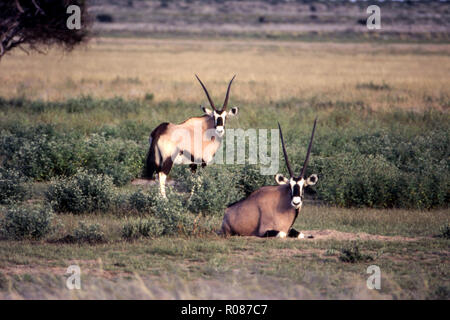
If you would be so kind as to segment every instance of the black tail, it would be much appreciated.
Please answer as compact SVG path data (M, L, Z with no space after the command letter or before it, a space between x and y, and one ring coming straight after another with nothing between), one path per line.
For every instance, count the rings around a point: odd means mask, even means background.
M165 133L168 123L162 123L156 128L152 131L151 136L151 143L146 158L143 172L142 177L148 179L152 179L155 172L161 171L161 165L157 165L156 160L156 156L160 156L156 149L158 140L161 134Z
M153 140L151 144L146 157L144 168L142 176L147 179L152 179L155 172L157 168L155 160L155 147L153 144Z

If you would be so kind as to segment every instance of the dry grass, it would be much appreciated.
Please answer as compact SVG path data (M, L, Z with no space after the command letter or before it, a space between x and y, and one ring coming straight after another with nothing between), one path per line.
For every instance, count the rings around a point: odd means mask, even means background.
M146 93L154 93L156 101L180 99L197 104L206 100L194 77L195 73L199 74L218 101L222 101L226 84L234 73L238 74L231 99L246 102L278 101L294 97L308 99L314 98L326 101L361 101L374 108L386 108L397 107L419 109L430 107L445 109L449 107L450 93L448 76L450 69L450 45L410 44L349 44L252 41L118 39L100 38L66 56L58 51L52 51L47 55L37 55L27 56L19 51L2 59L0 78L0 96L9 97L24 95L31 99L58 100L81 95L104 97L121 96L126 98L135 97L144 97Z

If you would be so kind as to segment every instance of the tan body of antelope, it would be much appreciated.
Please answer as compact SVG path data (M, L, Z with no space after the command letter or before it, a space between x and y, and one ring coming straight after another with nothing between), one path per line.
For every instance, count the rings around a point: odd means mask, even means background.
M192 172L195 172L198 164L205 166L212 161L216 152L219 148L225 132L225 122L228 117L238 114L238 107L233 107L230 111L226 111L231 85L234 79L234 76L229 83L225 99L221 111L216 108L206 88L200 79L196 76L202 87L213 110L203 107L204 116L190 118L180 124L162 123L151 132L149 140L150 146L147 156L144 177L148 178L152 178L154 173L157 172L161 193L165 198L165 184L166 178L174 164L190 164Z
M278 184L277 186L265 186L255 191L245 199L231 205L226 209L222 224L221 233L224 235L233 235L267 237L292 237L303 238L304 235L292 228L295 221L302 207L304 191L306 187L317 183L318 177L314 174L305 179L304 176L309 158L316 125L316 119L313 129L305 161L300 175L296 177L294 175L289 162L280 125L279 126L280 136L283 148L283 152L288 170L290 175L289 179L280 174L275 175L275 179Z

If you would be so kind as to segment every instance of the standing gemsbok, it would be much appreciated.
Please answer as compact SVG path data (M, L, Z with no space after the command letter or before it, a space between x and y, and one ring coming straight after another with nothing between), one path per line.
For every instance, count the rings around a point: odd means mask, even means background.
M226 110L228 102L231 85L235 77L235 75L229 83L222 109L218 110L215 106L206 88L197 75L196 76L206 95L213 110L203 107L201 107L205 115L197 117L193 117L186 120L180 124L162 123L151 132L149 140L150 146L147 156L144 174L144 178L152 178L154 173L158 173L161 194L165 197L165 184L166 178L174 164L190 164L192 172L196 170L198 163L203 167L211 161L219 147L225 132L225 122L228 117L238 114L238 108L234 107L229 111Z
M310 141L305 161L301 172L299 176L295 176L291 168L288 158L280 125L278 124L283 149L283 153L290 176L289 179L278 173L275 177L278 186L265 186L255 191L247 198L231 205L226 209L222 224L221 233L225 235L257 236L262 237L295 237L302 238L305 236L292 228L295 221L302 206L302 201L304 194L304 188L317 183L318 179L316 174L311 175L305 180L304 175L305 175L314 135L317 119L315 119Z

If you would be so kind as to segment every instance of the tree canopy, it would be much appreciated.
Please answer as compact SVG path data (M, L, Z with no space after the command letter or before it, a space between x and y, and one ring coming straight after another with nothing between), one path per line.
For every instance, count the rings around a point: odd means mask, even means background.
M53 45L58 45L67 50L73 49L73 47L87 39L89 32L89 24L90 20L87 14L87 1L83 0L8 0L0 2L0 59L8 52L17 47L34 50L41 51ZM76 5L80 10L81 29L69 29L67 26L67 21L71 14L67 12L67 8L72 5Z

